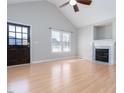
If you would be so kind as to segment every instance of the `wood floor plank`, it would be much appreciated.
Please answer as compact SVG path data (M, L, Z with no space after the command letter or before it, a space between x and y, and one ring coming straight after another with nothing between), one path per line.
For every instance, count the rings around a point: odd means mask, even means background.
M15 93L115 93L116 71L116 65L100 64L91 62L84 60L74 59L72 60L66 60L60 61L50 62L35 64L30 64L21 66L13 67L9 67L8 70L8 91L12 91Z

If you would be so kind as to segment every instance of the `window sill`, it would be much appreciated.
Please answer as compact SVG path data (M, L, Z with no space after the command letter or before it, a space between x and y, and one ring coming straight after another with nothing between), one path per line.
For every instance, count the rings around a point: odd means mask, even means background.
M53 54L58 54L67 53L71 53L71 51L67 51L69 52L50 52Z

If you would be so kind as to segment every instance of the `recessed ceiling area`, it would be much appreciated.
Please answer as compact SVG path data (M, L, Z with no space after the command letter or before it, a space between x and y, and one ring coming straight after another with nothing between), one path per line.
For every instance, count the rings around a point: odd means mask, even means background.
M78 3L79 10L80 10L79 12L75 13L72 6L70 5L68 5L62 8L60 8L58 7L69 0L8 0L8 4L12 4L25 2L38 1L47 1L54 4L63 14L63 15L69 19L71 23L75 25L77 28L81 28L81 27L89 25L102 21L113 18L117 17L116 16L116 0L92 0L92 4L89 6L81 4Z

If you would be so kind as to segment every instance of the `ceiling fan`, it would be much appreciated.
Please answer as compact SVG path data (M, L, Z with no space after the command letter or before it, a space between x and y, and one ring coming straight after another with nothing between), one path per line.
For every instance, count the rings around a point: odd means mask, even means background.
M69 1L61 5L60 8L61 8L69 4L73 6L75 12L78 12L79 11L79 7L78 9L77 3L88 5L90 5L92 2L92 0L69 0Z

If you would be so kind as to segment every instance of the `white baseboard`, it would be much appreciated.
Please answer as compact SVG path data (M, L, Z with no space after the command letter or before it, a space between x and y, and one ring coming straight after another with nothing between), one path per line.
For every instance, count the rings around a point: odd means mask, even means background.
M64 60L77 58L79 57L73 56L71 57L66 57L53 59L48 59L44 60L32 61L31 64L41 63L46 62L50 62L55 61Z
M83 60L94 61L92 59L84 58L79 56L77 57L81 60Z
M25 64L15 65L11 66L7 66L7 68L11 68L16 67L23 66L31 64L34 64L46 62L50 62L54 61L65 60L79 58L75 56L72 56L70 57L59 58L53 59L42 60L36 61L32 61L31 63Z

